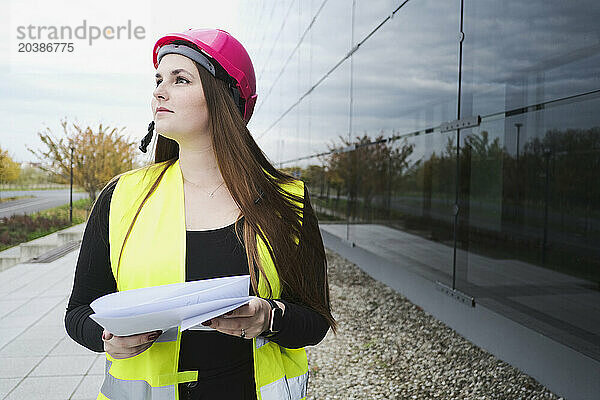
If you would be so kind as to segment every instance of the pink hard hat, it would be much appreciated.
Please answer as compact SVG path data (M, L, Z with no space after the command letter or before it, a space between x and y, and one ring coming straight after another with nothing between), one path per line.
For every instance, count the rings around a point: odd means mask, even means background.
M240 42L227 32L219 29L195 29L191 28L183 33L171 33L159 39L154 46L153 53L153 64L156 69L163 54L174 53L183 54L193 59L212 73L216 78L224 80L233 79L231 86L235 100L246 123L251 119L257 97L255 72L250 58L247 52ZM166 50L174 40L182 40L192 43L202 50L201 61L197 56L197 52L190 54L177 49ZM220 70L225 71L226 77L220 76ZM238 95L242 100L238 102ZM208 60L204 59L206 55ZM218 65L214 65L215 61Z

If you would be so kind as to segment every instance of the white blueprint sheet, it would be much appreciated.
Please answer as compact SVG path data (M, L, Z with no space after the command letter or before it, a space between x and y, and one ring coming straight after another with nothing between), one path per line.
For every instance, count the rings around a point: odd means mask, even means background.
M209 330L213 328L204 327L201 323L235 309L249 302L253 298L249 295L249 275L232 276L135 289L108 294L93 301L90 305L94 312L90 317L108 331L118 336L125 336L157 330L165 331L170 328L181 325L181 332L188 329Z

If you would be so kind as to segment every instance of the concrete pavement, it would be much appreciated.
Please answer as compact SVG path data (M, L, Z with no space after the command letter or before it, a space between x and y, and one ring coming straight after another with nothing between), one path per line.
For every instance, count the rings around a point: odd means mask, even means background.
M104 364L104 355L90 351L74 342L67 334L64 327L64 317L73 282L74 269L79 251L73 251L50 263L18 264L0 273L0 399L6 400L27 399L68 399L73 400L96 399L103 378Z

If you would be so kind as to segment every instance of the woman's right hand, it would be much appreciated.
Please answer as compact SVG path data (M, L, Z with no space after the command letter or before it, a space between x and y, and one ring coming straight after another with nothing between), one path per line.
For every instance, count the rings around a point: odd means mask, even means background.
M114 358L119 359L129 358L137 355L149 348L162 332L163 331L154 331L128 336L116 336L105 329L102 335L102 339L104 343L104 350Z

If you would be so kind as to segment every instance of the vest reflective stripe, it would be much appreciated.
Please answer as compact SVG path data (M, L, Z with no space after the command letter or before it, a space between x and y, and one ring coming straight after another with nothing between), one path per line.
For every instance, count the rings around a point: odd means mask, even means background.
M155 191L148 199L137 218L123 251L117 282L118 291L185 281L186 242L185 211L183 192L183 180L178 160L165 173ZM174 327L167 330L145 351L133 357L122 359L115 359L106 352L105 380L97 399L114 399L179 400L178 384L197 380L197 371L178 371L179 354L181 339L180 327ZM308 364L305 349L286 349L264 338L253 338L254 373L258 400L282 400L301 399L305 397L308 375ZM110 261L115 277L120 250L130 224L147 191L164 167L164 162L121 174L112 196L109 218ZM257 251L263 267L271 285L273 298L280 298L281 289L276 268L268 252L266 243L257 236ZM283 185L283 189L302 198L304 193L303 181L297 181ZM268 292L265 280L259 279L258 292L261 297L267 297ZM299 215L301 223L302 211Z
M305 374L295 377L287 379L288 385L290 389L291 397L294 400L298 400L306 398L306 394L308 379L308 371Z
M152 387L144 380L121 380L112 376L108 371L112 363L108 359L106 362L105 378L100 391L107 398L113 400L149 399L158 400L170 400L175 398L175 386Z
M285 376L276 381L264 386L260 389L262 400L278 400L283 399L300 400L306 398L306 389L308 377L308 372L300 376L292 378L288 378Z

